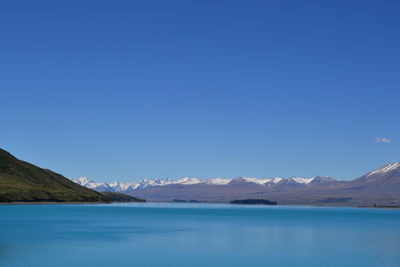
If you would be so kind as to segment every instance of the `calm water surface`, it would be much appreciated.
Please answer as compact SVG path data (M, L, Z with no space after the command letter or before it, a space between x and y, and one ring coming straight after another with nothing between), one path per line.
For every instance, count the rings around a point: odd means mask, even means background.
M162 204L146 203L141 204L83 205L26 205L0 206L0 266L133 266L230 266L400 266L400 210L359 209L353 208L336 208L241 206L210 204Z

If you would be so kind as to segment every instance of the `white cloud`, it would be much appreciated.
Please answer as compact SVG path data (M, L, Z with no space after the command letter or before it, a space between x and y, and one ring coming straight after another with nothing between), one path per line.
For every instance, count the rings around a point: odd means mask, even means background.
M379 137L378 137L373 140L377 143L390 143L391 141L391 139Z

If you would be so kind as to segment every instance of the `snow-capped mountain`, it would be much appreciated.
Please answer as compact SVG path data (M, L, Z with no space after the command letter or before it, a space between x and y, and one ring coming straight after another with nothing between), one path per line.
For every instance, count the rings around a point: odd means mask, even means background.
M358 178L350 182L348 186L351 188L361 188L365 190L371 191L382 190L384 187L386 192L398 192L400 195L400 162L396 162L389 164L385 165Z
M74 182L94 190L102 192L108 191L113 192L122 192L133 191L139 189L143 189L149 187L154 187L172 185L192 185L202 183L213 185L218 185L225 184L229 182L229 180L222 179L218 178L214 178L205 180L200 180L196 178L185 177L177 180L165 179L152 179L146 178L138 182L117 182L105 183L95 182L91 180L86 177L82 177L77 179L72 179Z
M75 182L86 187L102 192L107 191L113 192L130 193L148 188L179 186L218 186L216 187L225 186L225 187L232 186L243 186L248 185L260 186L266 188L290 186L304 186L309 184L316 179L315 182L318 183L321 179L319 176L314 178L303 178L299 177L281 178L277 177L272 179L266 178L260 179L252 177L239 177L231 179L213 178L201 180L201 179L186 177L175 180L169 179L151 179L147 178L137 182L121 182L101 183L95 182L85 177L72 180ZM335 181L333 178L326 178Z
M229 183L230 181L230 179L215 178L211 178L206 180L205 179L205 183L211 185L225 185Z
M400 162L397 162L389 164L383 166L383 167L377 169L367 174L366 177L369 177L379 175L386 175L390 173L396 172L400 172Z
M152 201L163 201L186 200L226 202L235 199L241 199L264 198L288 204L308 204L312 203L320 205L374 205L378 204L385 205L400 205L400 161L383 166L360 177L351 181L339 181L330 177L318 176L311 178L295 177L283 178L279 177L271 178L238 177L231 179L214 178L202 179L187 177L176 179L146 179L136 182L122 182L98 183L84 177L74 180L78 184L100 191L120 192Z
M80 178L75 180L73 179L74 182L84 186L88 188L93 189L100 192L114 192L112 184L104 183L97 183L91 180L86 177L82 177Z

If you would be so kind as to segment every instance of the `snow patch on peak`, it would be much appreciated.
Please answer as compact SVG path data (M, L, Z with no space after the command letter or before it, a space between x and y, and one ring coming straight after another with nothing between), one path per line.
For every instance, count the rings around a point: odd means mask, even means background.
M277 177L275 178L274 178L270 181L275 184L276 184L283 180L283 178Z
M267 184L265 183L271 182L272 179L267 178L264 178L260 179L255 179L257 180L256 183L263 184Z
M109 184L105 183L97 183L91 180L86 177L81 177L77 179L72 179L72 181L78 184L97 191L113 191L112 187Z
M81 177L77 179L73 179L73 181L82 185L85 184L89 183L93 183L93 181L86 177Z
M400 169L400 162L396 162L384 166L367 174L367 177L377 174L382 174L390 172L395 170Z
M289 178L296 182L302 184L308 184L314 179L312 178L308 178L294 177Z
M164 186L172 183L173 182L169 179L155 179L145 178L138 183L140 188L145 188L149 186Z
M213 185L225 185L227 184L232 180L230 179L214 178L210 178L205 181L206 184Z
M186 184L184 185L197 184L202 182L204 182L196 178L186 177L180 179L173 183L176 184Z
M313 178L312 179L310 183L311 184L323 183L328 182L330 182L339 181L331 177L325 176L317 176Z
M271 179L260 179L252 177L238 177L233 179L229 182L237 183L240 182L253 183L260 184L264 184L271 181Z

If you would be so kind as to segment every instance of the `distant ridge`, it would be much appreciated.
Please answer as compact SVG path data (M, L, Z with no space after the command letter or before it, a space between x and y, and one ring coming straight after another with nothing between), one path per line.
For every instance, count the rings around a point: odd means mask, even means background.
M304 204L327 205L344 205L357 206L380 205L390 206L400 204L400 162L395 162L381 167L351 181L340 181L331 177L321 176L310 178L291 177L287 178L259 179L251 177L240 177L232 179L225 179L215 178L203 180L195 178L184 178L176 180L166 179L145 179L139 182L125 183L118 182L108 183L97 183L85 178L80 178L73 181L98 191L120 192L133 195L155 201L173 201L173 199L219 202L228 202L238 199L266 199L277 201L281 204Z
M185 177L177 180L167 179L151 179L147 178L137 182L125 182L98 183L91 180L86 177L82 177L77 179L72 179L74 182L100 192L108 191L113 192L134 192L132 191L153 187L163 187L177 185L230 185L250 185L254 184L269 187L286 184L294 184L305 185L311 183L315 184L321 182L336 181L338 180L328 177L322 177L318 176L314 178L307 178L293 177L287 178L259 179L252 177L239 177L231 179L212 178L203 180L195 178Z

